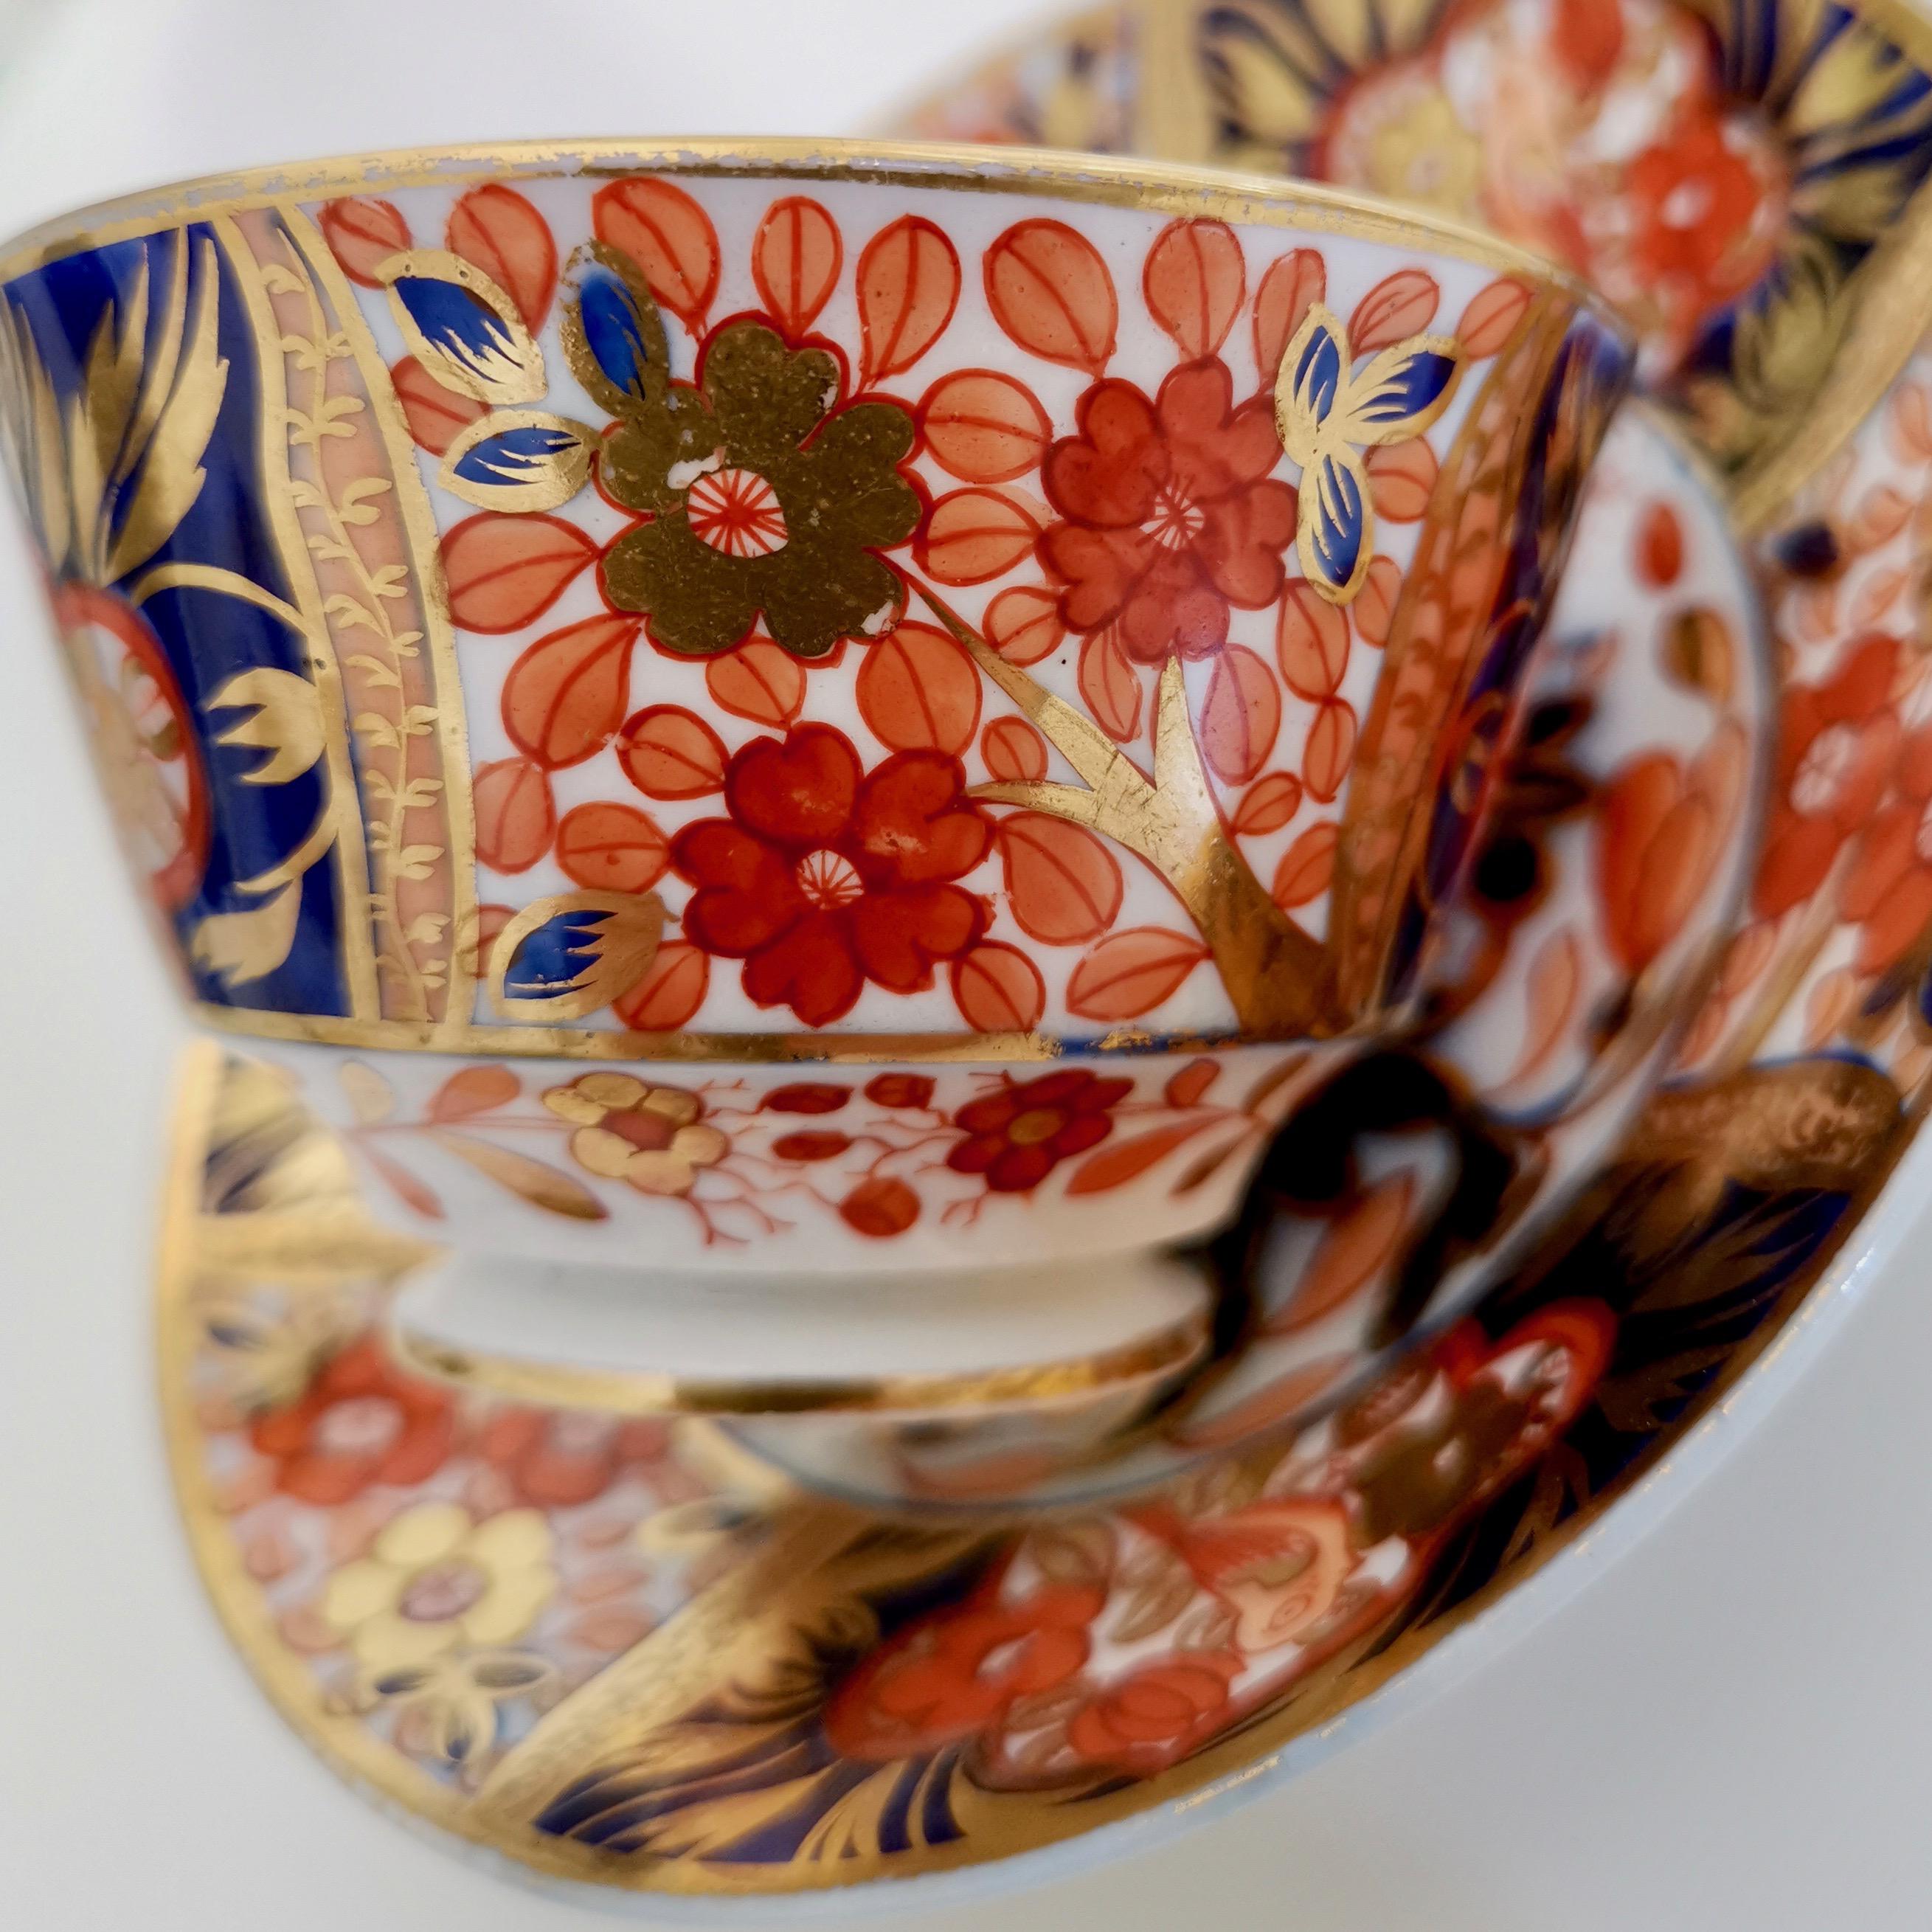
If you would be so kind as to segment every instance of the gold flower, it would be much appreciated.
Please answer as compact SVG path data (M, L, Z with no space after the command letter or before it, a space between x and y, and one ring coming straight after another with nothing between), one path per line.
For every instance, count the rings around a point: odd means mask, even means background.
M550 1528L540 1512L514 1509L477 1523L466 1509L454 1503L428 1503L406 1510L383 1528L368 1557L346 1565L332 1577L320 1604L320 1616L350 1646L365 1671L380 1672L420 1665L464 1646L498 1646L524 1635L550 1599L556 1586Z
M624 1180L643 1193L680 1197L690 1191L699 1169L717 1164L730 1150L728 1138L716 1128L700 1124L704 1106L697 1096L681 1089L652 1087L628 1074L601 1072L587 1074L543 1095L544 1106L578 1128L568 1142L572 1156L585 1170L605 1178Z

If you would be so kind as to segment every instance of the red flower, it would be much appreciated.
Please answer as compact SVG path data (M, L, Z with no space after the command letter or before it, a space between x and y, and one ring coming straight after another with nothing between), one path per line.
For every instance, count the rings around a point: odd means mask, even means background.
M1759 916L1774 918L1810 897L1824 882L1845 842L1864 826L1886 786L1898 747L1898 726L1888 707L1897 655L1897 645L1889 638L1874 634L1854 648L1835 675L1822 685L1790 686L1784 699L1774 784L1774 805L1752 898Z
M1078 435L1055 442L1046 455L1042 472L1048 500L1063 518L1040 538L1041 560L1066 584L1060 612L1069 628L1086 633L1117 622L1125 650L1142 662L1212 653L1227 641L1230 605L1262 609L1280 597L1286 580L1282 554L1296 535L1296 492L1270 475L1282 454L1269 401L1258 397L1233 408L1232 378L1224 364L1211 357L1174 370L1153 401L1126 381L1103 380L1088 389L1077 409Z
M1900 796L1876 814L1860 844L1844 883L1840 910L1862 926L1855 962L1858 971L1875 972L1890 965L1906 951L1932 919L1932 726L1926 726L1906 739L1898 760L1897 782Z
M433 1384L402 1376L392 1367L376 1340L370 1336L350 1346L331 1359L298 1402L257 1418L250 1430L254 1449L278 1463L274 1486L304 1502L326 1508L346 1502L376 1483L404 1486L419 1484L434 1473L449 1451L454 1432L450 1396Z
M1066 1736L1070 1748L1087 1762L1145 1774L1177 1761L1213 1733L1228 1706L1231 1683L1243 1666L1239 1653L1225 1649L1181 1654L1147 1665L1095 1694L1069 1720Z
M521 1502L540 1508L577 1506L602 1496L626 1468L660 1458L669 1445L668 1424L656 1420L624 1420L584 1412L514 1409L492 1416L482 1432L478 1445L484 1458L502 1474Z
M917 1622L864 1661L827 1703L824 1724L828 1738L842 1755L884 1760L972 1736L999 1722L1016 1700L1056 1688L1082 1669L1090 1652L1089 1625L1105 1605L1105 1592L1097 1586L1049 1583L1018 1604L1001 1604L991 1591L967 1604Z
M806 1025L825 1026L850 1011L868 980L897 993L930 986L934 963L963 957L982 938L987 918L982 900L951 883L980 864L992 843L988 818L964 799L964 772L956 759L925 750L899 753L864 775L856 752L842 733L823 724L804 724L783 739L758 739L733 756L724 782L729 819L706 820L680 832L670 848L673 866L698 890L684 913L685 936L710 955L745 960L743 990L760 1006L788 1005Z
M1031 1190L1060 1162L1099 1144L1112 1132L1111 1110L1132 1090L1132 1081L1124 1078L1102 1079L1084 1069L1061 1070L1025 1082L1009 1083L960 1108L954 1123L969 1136L950 1150L946 1165L961 1173L984 1174L989 1191L1015 1192Z
M1692 109L1666 139L1638 154L1630 165L1626 182L1639 211L1631 260L1642 286L1676 291L1690 321L1750 286L1763 273L1775 238L1766 207L1774 187L1769 151L1747 148L1741 131L1728 131L1717 111Z

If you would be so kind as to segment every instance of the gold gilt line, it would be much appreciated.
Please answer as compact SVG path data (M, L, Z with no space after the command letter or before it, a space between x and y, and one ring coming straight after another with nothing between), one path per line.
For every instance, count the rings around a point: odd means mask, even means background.
M918 1062L968 1064L1052 1060L1068 1054L1191 1053L1280 1043L1274 1036L1226 1034L1159 1034L1125 1025L1090 1036L1061 1036L1034 1032L986 1034L933 1031L902 1033L640 1033L611 1029L470 1024L345 1018L197 1004L190 1008L198 1022L215 1030L264 1038L380 1051L440 1051L518 1058L746 1064L761 1061L838 1064Z
M286 386L281 332L272 314L256 260L235 221L225 218L214 224L217 238L236 273L257 348L260 387L258 436L262 493L276 544L300 616L309 671L320 700L338 887L343 963L353 1016L362 1019L380 1016L380 998L368 925L369 884L360 800L347 735L346 704L331 627L323 610L306 538L296 514L288 464Z
M578 177L593 181L643 172L678 178L862 182L910 189L952 190L1219 218L1233 223L1344 236L1454 257L1564 291L1628 342L1629 326L1589 284L1542 256L1450 218L1417 212L1340 189L1254 172L1031 148L790 137L741 140L706 137L644 142L518 142L389 151L181 183L82 209L14 238L0 259L0 283L62 258L124 238L266 205L292 211L302 202L425 185L460 188L485 182Z
M282 212L288 230L300 247L350 343L385 450L411 556L428 650L442 766L443 813L450 875L450 923L446 932L448 975L443 1012L434 1044L458 1048L472 1030L477 922L473 799L464 695L443 575L436 518L418 467L415 448L384 362L352 288L322 238L302 210L291 205Z
M1932 322L1932 182L1921 188L1852 277L1853 314L1824 378L1796 417L1792 430L1741 474L1732 486L1733 523L1744 536L1760 536L1771 526L1805 481L1818 473L1868 420L1923 340Z

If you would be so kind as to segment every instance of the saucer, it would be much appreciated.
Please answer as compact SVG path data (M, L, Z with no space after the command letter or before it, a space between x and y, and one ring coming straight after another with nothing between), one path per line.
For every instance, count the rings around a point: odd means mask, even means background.
M1576 1214L1430 1347L1312 1430L1221 1453L1129 1498L1013 1517L855 1509L802 1492L704 1420L600 1415L458 1390L411 1372L384 1340L383 1311L400 1259L392 1242L356 1222L328 1147L261 1070L200 1046L184 1072L160 1264L158 1341L164 1409L179 1506L206 1583L232 1641L288 1724L345 1779L401 1817L584 1898L630 1893L776 1897L919 1876L921 1894L998 1860L1001 1878L1046 1877L1108 1844L1124 1850L1305 1763L1337 1733L1438 1680L1428 1654L1494 1606L1549 1599L1522 1588L1662 1466L1796 1312L1897 1138L1840 1062L1744 1076L1767 1130L1754 1189L1709 1190L1710 1151L1666 1093Z

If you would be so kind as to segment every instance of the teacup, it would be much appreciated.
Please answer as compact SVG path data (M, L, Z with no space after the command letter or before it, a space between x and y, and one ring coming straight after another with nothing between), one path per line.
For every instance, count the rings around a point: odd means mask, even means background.
M1090 1268L1225 1223L1270 1130L1309 1083L1410 1016L1508 730L1588 466L1632 365L1622 326L1564 272L1474 232L1292 183L1070 156L792 141L424 152L161 190L42 229L0 259L0 400L59 629L130 856L202 1020L283 1067L356 1151L379 1215L465 1251L688 1280Z

